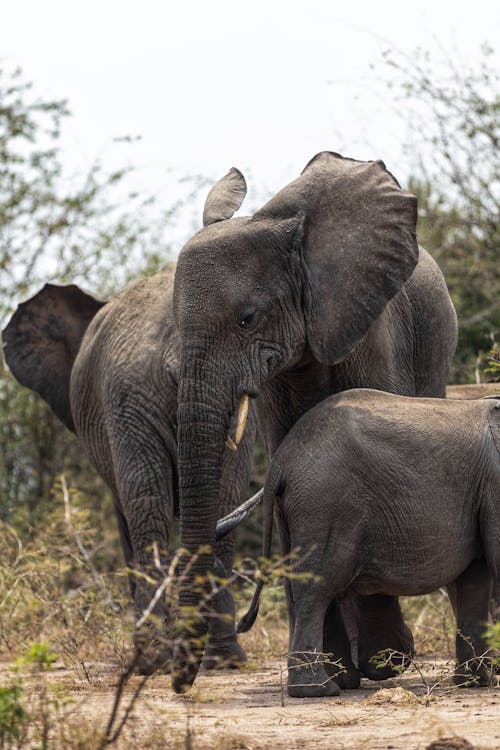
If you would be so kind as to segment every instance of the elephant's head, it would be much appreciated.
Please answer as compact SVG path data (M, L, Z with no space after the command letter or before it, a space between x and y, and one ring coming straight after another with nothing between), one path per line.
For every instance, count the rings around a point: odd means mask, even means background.
M324 151L311 160L300 177L286 187L251 218L230 218L242 203L247 188L243 177L235 168L210 190L204 213L205 227L186 245L179 256L174 285L174 309L181 340L181 363L178 416L181 525L181 543L191 554L214 542L223 451L236 447L235 415L247 396L256 397L266 382L298 364L306 355L329 365L344 359L360 341L372 323L413 272L419 254L415 236L416 198L403 190L381 162L359 162ZM178 647L173 688L183 690L194 682L201 650L188 665L187 648ZM200 595L187 586L180 595L181 610L198 606ZM203 575L213 563L210 552L199 556L190 575ZM201 617L191 634L195 638L205 631L206 624Z

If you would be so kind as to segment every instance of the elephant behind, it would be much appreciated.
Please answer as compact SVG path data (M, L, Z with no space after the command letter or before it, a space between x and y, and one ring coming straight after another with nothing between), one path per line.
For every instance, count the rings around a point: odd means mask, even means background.
M160 580L165 569L173 520L178 513L177 424L177 390L179 359L179 343L172 312L172 293L175 264L168 264L157 274L135 283L109 302L100 301L73 285L62 287L48 284L33 298L20 305L3 333L6 361L18 381L40 394L66 426L78 436L99 473L112 490L121 541L127 566ZM245 657L234 633L234 605L229 591L221 591L214 605L219 616L212 619L206 666L241 663ZM241 499L247 486L254 436L252 426L237 452L227 452L219 507L231 510ZM171 655L164 628L151 626L134 635L141 649L140 670L146 672L165 665ZM132 574L129 579L137 619L152 600L157 585L147 584L146 577ZM218 555L226 570L232 570L233 540L217 548ZM165 604L160 600L152 611L161 622L166 618Z
M491 662L484 636L493 586L500 603L500 396L473 401L409 398L358 388L326 399L303 416L283 441L272 459L264 490L264 528L263 557L270 558L274 507L284 556L298 549L299 560L287 590L291 634L288 661L288 693L293 697L315 697L340 693L335 678L340 669L332 663L341 657L344 668L351 669L350 654L334 651L327 613L333 599L347 598L355 608L360 595L405 596L429 593L445 585L456 584L456 683L462 685L486 686L492 682ZM381 670L364 648L359 653L359 670L375 679L386 676L384 666L387 655L380 657ZM249 611L237 630L246 632L254 622L263 585L261 578ZM360 618L360 643L371 624ZM388 632L386 650L400 651ZM392 662L402 661L399 653L392 656Z

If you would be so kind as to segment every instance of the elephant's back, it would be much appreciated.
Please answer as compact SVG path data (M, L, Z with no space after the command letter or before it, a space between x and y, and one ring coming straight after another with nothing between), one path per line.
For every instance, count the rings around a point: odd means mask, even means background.
M415 382L415 395L420 396L431 396L444 397L446 384L457 343L458 330L457 317L444 277L439 267L430 254L423 248L419 246L419 259L412 275L404 287L410 303L412 312L414 349L413 358L413 366Z
M172 309L173 267L166 267L160 273L132 284L97 314L87 330L73 367L70 390L72 411L77 432L86 444L95 444L97 435L102 435L101 443L105 441L105 436L122 417L122 412L129 411L131 404L146 405L139 416L142 423L146 413L159 423L166 420L164 413L168 409L175 414L178 358L178 344Z
M454 422L468 416L484 420L484 416L490 409L485 399L474 399L470 400L404 396L368 388L353 388L328 397L308 411L297 423L289 434L295 431L304 436L319 434L321 431L337 433L342 428L346 427L345 422L357 416L367 422L393 424L395 429L398 425L407 426L410 431L418 424L429 430L436 429L440 422Z
M104 307L95 317L89 326L82 342L74 368L75 372L85 371L84 378L91 373L99 374L102 380L106 380L108 374L115 369L132 367L137 370L141 370L141 364L158 358L160 351L168 362L174 363L177 358L178 345L172 310L173 264L170 265L157 274L133 283Z
M441 399L405 397L368 389L354 389L329 397L304 415L285 438L275 456L291 481L300 481L301 471L312 484L330 482L334 473L342 471L346 483L358 477L361 483L370 484L370 476L375 483L377 478L392 471L407 474L408 481L424 472L439 475L456 465L459 475L465 461L473 463L480 460L484 433L487 426L490 409L483 400L465 402ZM398 480L394 477L395 486Z

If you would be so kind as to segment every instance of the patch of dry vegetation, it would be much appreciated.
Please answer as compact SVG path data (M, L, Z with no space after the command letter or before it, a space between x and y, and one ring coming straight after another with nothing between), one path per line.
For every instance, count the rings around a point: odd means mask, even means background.
M259 746L238 725L238 711L229 714L224 707L232 700L228 686L237 682L248 706L264 701L284 710L291 702L286 696L286 655L288 644L288 629L284 589L277 577L286 566L275 565L275 574L264 590L259 616L253 629L241 638L250 660L243 673L227 672L219 678L202 675L189 696L173 696L168 675L158 676L147 682L138 676L127 676L113 726L108 727L120 678L133 656L131 638L134 625L125 568L110 571L103 562L102 551L110 542L107 531L98 529L80 506L78 493L69 491L63 479L54 490L54 506L43 527L35 530L18 523L17 528L2 523L0 531L0 749L41 748L95 750L111 744L120 750L138 747L151 750L158 748L251 749ZM379 690L370 700L381 711L384 705L413 706L415 710L429 704L424 698L442 686L442 680L451 674L454 639L454 619L446 596L439 592L429 596L403 600L403 612L415 635L418 653L440 655L435 669L426 662L427 675L420 680L418 660L413 664L415 689ZM240 615L246 610L255 585L249 561L240 562L241 577L237 579L236 596ZM362 714L334 710L335 702L330 703L333 712L324 714L321 725L336 731L362 724Z

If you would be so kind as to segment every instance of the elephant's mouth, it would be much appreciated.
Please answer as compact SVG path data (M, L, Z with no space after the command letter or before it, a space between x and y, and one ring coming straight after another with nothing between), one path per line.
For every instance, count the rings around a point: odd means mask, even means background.
M248 417L249 403L249 395L245 392L240 400L237 415L235 436L234 441L229 433L225 441L225 445L231 450L236 451L243 437Z

